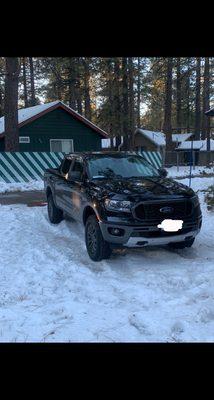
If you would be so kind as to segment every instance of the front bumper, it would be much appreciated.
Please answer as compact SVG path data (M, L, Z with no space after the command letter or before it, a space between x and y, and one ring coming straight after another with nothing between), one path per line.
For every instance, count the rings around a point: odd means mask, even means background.
M101 221L99 222L101 230L104 240L117 246L140 247L148 245L164 245L175 242L179 242L191 239L195 237L199 233L201 226L202 219L200 218L195 222L184 222L183 228L179 231L174 233L166 233L162 231L157 227L156 223L154 224L135 226L119 224L113 224L105 223ZM115 236L110 233L112 228L117 228L123 230L123 236Z
M131 237L125 245L125 246L130 247L137 247L159 245L166 245L170 243L181 242L195 238L195 237L199 232L199 230L195 231L191 231L185 234L163 237L153 238L145 238L141 237L139 238L135 238Z

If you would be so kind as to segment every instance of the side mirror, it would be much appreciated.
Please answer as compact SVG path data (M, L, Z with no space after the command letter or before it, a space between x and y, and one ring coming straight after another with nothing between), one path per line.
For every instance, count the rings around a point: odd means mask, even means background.
M70 181L80 181L81 179L81 175L83 174L79 171L70 171L67 175L67 180Z
M159 170L159 175L163 178L165 178L168 174L167 170L164 168L159 168L158 172Z

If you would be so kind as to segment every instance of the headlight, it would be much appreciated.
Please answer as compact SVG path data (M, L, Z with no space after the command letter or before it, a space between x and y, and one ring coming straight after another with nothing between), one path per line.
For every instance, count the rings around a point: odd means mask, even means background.
M121 201L106 199L104 203L107 210L113 211L117 211L128 212L129 214L131 207L131 202L129 201Z

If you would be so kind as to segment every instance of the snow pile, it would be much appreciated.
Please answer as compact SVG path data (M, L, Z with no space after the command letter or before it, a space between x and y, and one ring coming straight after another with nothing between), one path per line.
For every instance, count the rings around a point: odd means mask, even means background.
M202 229L192 248L181 250L172 250L162 247L154 247L128 250L125 256L114 255L110 260L94 263L88 257L85 246L83 227L74 222L65 220L58 226L48 223L46 207L29 208L23 205L7 206L0 206L0 238L1 242L0 253L0 322L0 341L24 342L22 341L51 342L61 341L114 342L158 341L163 342L203 341L214 341L214 214L208 212L203 201L204 193L198 192L202 203L203 219ZM192 182L195 190L202 190L214 183L214 178L194 178ZM183 183L189 183L186 178Z
M37 181L38 180L33 180L29 182L15 183L10 183L0 182L0 193L17 192L29 191L40 190L44 190L44 184L43 180Z
M179 166L178 170L177 171L177 166L174 166L170 168L166 168L168 175L166 176L174 178L181 177L189 176L190 172L190 166ZM203 173L211 175L212 174L213 176L214 172L214 167L208 168L205 166L195 166L194 170L193 167L191 172L192 176L203 175Z

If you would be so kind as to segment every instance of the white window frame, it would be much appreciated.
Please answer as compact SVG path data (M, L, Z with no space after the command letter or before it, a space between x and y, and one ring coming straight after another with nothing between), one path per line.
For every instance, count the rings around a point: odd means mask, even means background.
M19 136L19 143L22 144L26 144L24 143L29 144L30 142L30 137L28 136Z
M71 153L74 152L74 146L73 139L66 139L58 138L60 139L56 138L57 139L53 138L55 139L50 139L50 152L52 152L52 142L55 141L61 141L59 142L67 141L71 141L72 143L72 148Z

